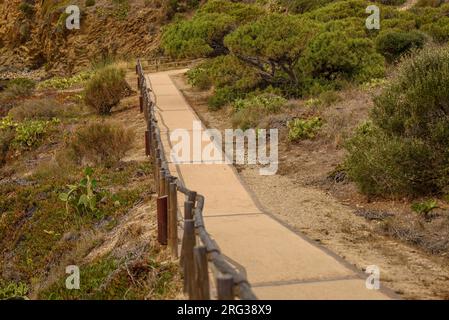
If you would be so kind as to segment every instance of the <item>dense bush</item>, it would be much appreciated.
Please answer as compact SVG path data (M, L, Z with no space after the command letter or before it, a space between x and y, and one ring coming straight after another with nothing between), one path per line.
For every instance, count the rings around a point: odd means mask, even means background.
M86 104L94 109L98 114L105 115L110 114L112 108L117 105L120 101L130 90L130 88L125 79L125 71L113 66L109 66L98 70L87 83L84 91Z
M224 37L231 32L242 23L247 23L256 19L265 13L261 7L248 4L231 2L222 0L213 0L207 2L196 14L191 20L183 20L172 24L165 28L161 43L161 45L166 54L175 57L196 57L215 56L227 53L227 49L223 43Z
M69 147L76 161L80 163L97 164L109 166L113 165L123 158L127 151L131 150L134 137L134 132L129 129L125 129L121 124L110 122L103 122L101 123L90 123L81 127L75 132L74 136L70 142Z
M415 31L406 32L402 31L393 30L389 30L382 33L377 37L376 42L376 47L377 51L383 55L387 60L387 61L392 62L411 49L416 48L422 48L425 42L425 38L423 34L419 32Z
M343 32L325 32L320 34L311 42L304 55L303 64L303 68L308 75L316 81L326 82L344 79L345 80L354 80L358 82L362 82L367 81L373 78L379 78L384 76L384 60L382 56L377 53L371 40L362 38L354 38Z
M449 47L440 48L430 47L403 61L399 68L397 77L384 91L381 95L375 98L375 106L371 114L372 124L363 126L347 144L348 154L346 165L349 175L358 185L363 192L372 195L394 196L401 195L415 196L448 191L449 180Z

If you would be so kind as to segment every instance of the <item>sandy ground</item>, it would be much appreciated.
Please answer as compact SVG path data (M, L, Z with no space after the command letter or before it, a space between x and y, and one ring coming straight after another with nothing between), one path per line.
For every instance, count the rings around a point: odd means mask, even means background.
M391 238L381 235L376 228L379 222L375 220L370 221L355 214L357 209L363 208L367 205L365 199L357 194L353 186L349 184L334 189L325 181L329 172L341 160L342 150L336 147L333 142L322 144L305 143L293 148L281 144L279 152L281 165L279 174L274 176L260 176L258 168L247 166L238 168L242 178L266 211L270 212L296 230L301 232L313 240L330 249L361 270L370 265L377 265L380 269L382 283L406 299L449 299L449 268L447 259L429 255L418 249ZM186 85L184 76L175 76L174 81L207 126L221 129L231 128L228 111L224 110L217 112L208 112L206 102L208 92L197 92ZM350 112L344 116L350 119L362 117L367 108L360 108L361 103L370 104L366 95L352 96L350 93L344 105L350 105ZM351 199L344 199L350 195Z

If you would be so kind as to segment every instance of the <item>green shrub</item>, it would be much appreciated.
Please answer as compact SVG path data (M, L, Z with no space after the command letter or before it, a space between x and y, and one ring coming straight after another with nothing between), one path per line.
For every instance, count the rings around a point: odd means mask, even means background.
M15 299L25 299L29 291L29 288L25 283L21 282L16 283L14 282L6 282L0 279L0 300Z
M359 131L347 142L348 156L346 162L349 174L363 192L371 195L392 196L414 196L445 192L449 185L449 104L449 47L442 48L430 47L425 49L402 62L398 70L398 77L386 87L381 95L375 98L375 105L371 113L372 125Z
M20 122L16 122L10 117L5 117L0 120L0 132L4 133L10 131L14 132L14 138L9 146L11 146L17 149L28 149L37 145L53 125L59 123L59 120L53 118L51 121L35 120L28 120Z
M253 110L257 109L261 112L266 113L276 113L280 111L283 106L287 104L287 100L280 96L270 93L262 93L262 94L250 96L244 99L238 99L233 103L234 111L237 112L244 109L252 108Z
M311 42L304 55L303 61L303 68L310 77L316 81L324 83L331 82L337 80L352 80L358 82L363 82L375 78L383 77L385 70L383 57L375 51L374 45L370 39L358 38L354 38L344 32L325 32L320 34Z
M406 32L402 31L393 30L389 30L382 33L377 37L376 42L376 50L380 53L386 58L388 62L392 62L398 58L405 53L409 52L412 48L422 48L425 42L425 38L423 34L419 32L415 31Z
M288 133L288 137L289 141L294 142L304 139L311 139L315 137L321 127L322 127L323 123L321 119L317 117L315 117L308 119L294 119L288 123L289 132Z
M87 7L94 6L96 2L95 0L86 0L85 2L85 6Z
M35 100L30 100L26 101L18 106L13 108L9 111L9 115L16 121L22 121L26 119L31 120L29 119L49 120L56 117L61 113L62 109L62 105L54 99L39 99Z
M441 44L447 43L448 40L449 42L449 17L445 16L439 18L434 22L427 24L422 27L422 30L427 33L437 42Z
M216 56L229 52L223 43L223 38L241 24L253 21L263 15L266 12L259 6L249 4L219 0L211 0L199 9L191 20L181 20L167 26L163 31L161 46L164 50L166 54L178 58Z
M67 185L68 191L63 193L59 193L59 199L66 203L66 212L68 216L71 207L73 209L80 215L87 214L94 214L94 215L98 213L98 209L97 205L102 198L103 194L97 187L97 180L93 178L93 169L88 167L84 171L84 177L78 184L74 185Z
M214 111L218 110L225 105L230 103L241 96L242 96L242 93L237 91L232 87L222 87L224 88L219 88L215 89L213 96L211 96L208 100L208 105L210 110Z
M90 123L78 128L69 144L69 148L78 163L95 164L110 166L114 165L124 157L127 151L131 150L134 139L134 132L129 129L125 129L121 124L110 122L104 122L100 123Z
M120 101L130 89L130 88L125 79L125 71L111 66L98 70L87 83L84 93L85 95L85 103L94 109L98 114L103 115L110 114L111 110L114 106L118 105Z
M186 73L188 81L189 84L200 89L201 90L206 90L210 89L212 85L212 81L208 74L208 70L206 68L202 67L198 67L190 69L187 73Z
M92 77L92 72L88 72L86 71L84 72L80 72L79 74L69 77L55 77L44 81L39 83L37 87L39 89L57 89L62 90L70 88L75 85L80 84L88 80Z
M246 130L246 129L259 127L260 122L263 117L280 112L283 106L287 105L287 100L280 96L270 93L261 93L263 94L251 95L244 99L236 99L233 104L234 112L232 119L233 126Z
M437 201L433 199L429 199L429 200L412 204L411 209L415 212L419 214L424 216L427 219L431 218L430 217L430 213L435 209L439 208Z
M48 131L51 125L59 123L59 120L55 119L50 121L34 120L28 120L18 123L16 130L14 141L17 145L23 148L27 149L35 146L41 141L44 136Z

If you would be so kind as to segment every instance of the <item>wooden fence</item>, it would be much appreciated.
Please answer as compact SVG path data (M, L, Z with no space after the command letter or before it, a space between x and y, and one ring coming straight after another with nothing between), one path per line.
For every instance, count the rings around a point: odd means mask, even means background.
M146 79L141 60L138 60L136 68L138 86L140 93L140 111L144 114L147 125L147 130L145 135L146 153L152 160L157 194L158 241L163 245L167 245L172 255L177 259L180 253L180 262L184 278L184 292L192 300L208 300L212 298L210 280L215 281L216 295L219 300L232 300L237 298L244 300L257 300L245 276L223 256L218 245L208 234L203 219L204 197L196 192L188 189L181 180L171 174L165 154L160 131L155 114L155 100L150 83ZM178 205L178 193L184 194L186 200L182 205ZM181 247L179 251L178 234L180 229Z
M190 67L203 61L204 59L177 60L173 60L168 58L157 58L147 59L141 58L140 61L141 65L145 68L146 72L156 72L182 68Z

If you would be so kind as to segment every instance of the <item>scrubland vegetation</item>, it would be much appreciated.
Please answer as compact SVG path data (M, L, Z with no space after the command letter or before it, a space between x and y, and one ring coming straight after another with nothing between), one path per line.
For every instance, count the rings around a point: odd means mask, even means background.
M273 0L239 1L211 0L207 1L162 1L169 24L164 27L160 47L161 53L174 59L205 58L186 73L190 85L207 95L208 112L227 116L229 124L242 129L275 127L280 129L282 151L303 153L320 144L326 145L326 152L337 154L338 163L324 173L327 183L358 187L343 197L364 198L367 208L372 201L387 202L389 210L357 209L356 214L378 223L373 229L379 234L398 238L431 254L446 257L449 251L449 2L440 0L420 0L411 8L399 10L406 0ZM136 140L136 133L114 117L124 100L137 98L126 80L126 71L114 64L100 62L96 67L67 77L54 77L41 81L19 78L9 81L0 94L0 299L19 297L62 299L173 298L178 294L177 269L150 237L145 239L147 244L131 243L127 250L122 249L128 234L138 237L145 233L140 226L120 229L124 220L133 218L143 202L149 202L153 188L149 164L136 161L124 161ZM83 1L86 8L93 7L99 15L125 21L130 11L129 1L113 1L107 12L95 1ZM64 266L80 262L85 284L80 291L66 291ZM368 30L365 25L366 6L377 4L381 10L381 30ZM355 96L370 93L373 107L359 106L355 112L345 110L348 92ZM19 41L25 44L31 35L26 27L35 16L34 7L24 0L20 6L25 22ZM104 254L92 254L108 245L108 240L118 244L118 248ZM43 1L42 12L53 12L57 5L50 1ZM298 163L290 162L290 171L281 166L281 173L287 174L298 170ZM394 210L398 201L405 204L406 210ZM144 210L155 210L151 205Z
M193 16L178 19L164 29L161 46L166 54L174 58L205 58L202 62L187 72L186 79L197 90L208 93L207 105L211 113L218 112L219 116L229 116L231 125L244 129L273 127L281 129L281 147L284 153L315 151L321 144L335 149L331 153L338 154L339 164L323 174L334 183L355 185L359 193L345 193L344 197L358 198L361 193L369 204L372 200L384 203L391 209L397 201L404 202L409 209L391 213L379 212L381 223L376 229L379 233L398 238L434 254L447 255L449 248L448 207L447 132L449 128L449 120L447 116L449 47L449 3L442 1L419 1L410 7L401 8L407 1L314 0L235 2L212 0L202 5ZM364 116L354 114L354 109L345 111L345 100L348 93L364 96L369 91L374 107L358 106ZM365 24L366 9L371 3L380 7L380 30L368 30ZM293 158L285 171L294 174L296 164Z
M27 79L12 80L0 95L3 102L0 126L0 299L19 298L68 299L138 299L175 297L179 290L176 264L167 261L164 251L154 243L154 232L149 233L135 216L155 210L151 198L152 183L150 163L123 160L135 144L135 132L122 124L113 113L132 91L125 79L125 71L114 65L109 65L66 78L58 77L36 83ZM71 291L65 288L65 267L72 264L80 266L82 276L82 289ZM137 104L135 95L128 103ZM134 108L131 113L139 112ZM127 250L122 248L126 244Z
M191 19L179 20L166 27L162 41L165 53L177 58L208 58L188 73L189 82L200 89L212 89L213 93L209 100L210 110L216 110L227 105L233 105L233 124L241 128L258 127L263 116L280 112L288 106L288 99L306 98L311 103L336 91L382 79L404 56L414 52L413 56L400 63L397 79L377 98L372 121L362 125L355 135L346 145L350 154L345 164L349 174L365 194L385 196L416 196L443 192L446 187L444 147L434 143L445 140L444 133L448 124L444 111L446 73L448 60L446 48L439 48L449 40L448 4L421 1L415 8L402 12L395 7L405 1L376 1L381 10L381 30L370 30L365 27L367 1L356 0L340 1L260 1L256 3L236 3L218 0L212 0L202 6ZM288 139L293 142L314 137L322 124L321 118L313 117L309 119L295 119L284 124L289 128ZM430 47L421 53L415 53L425 46Z

